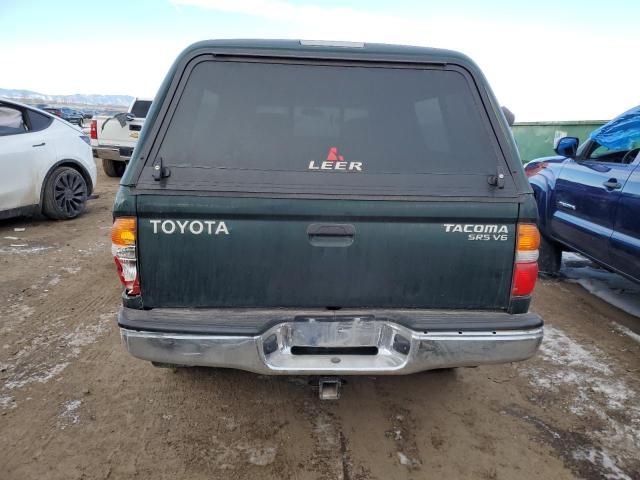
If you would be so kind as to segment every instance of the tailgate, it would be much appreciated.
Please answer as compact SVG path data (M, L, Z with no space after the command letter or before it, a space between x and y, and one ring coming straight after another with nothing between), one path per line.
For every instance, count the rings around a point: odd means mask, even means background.
M143 195L138 198L138 240L142 296L145 307L256 307L467 308L505 309L509 301L513 260L517 203L406 202L246 199L215 197L178 197Z
M97 125L98 141L100 146L110 146L135 147L144 121L144 119L135 119L131 121L127 121L123 127L116 118L110 118Z
M309 307L506 309L509 300L514 257L515 226L518 218L518 193L474 81L463 68L439 65L388 67L373 65L260 62L206 57L183 77L181 90L171 100L136 182L141 293L145 307ZM499 171L507 172L500 187L490 180Z

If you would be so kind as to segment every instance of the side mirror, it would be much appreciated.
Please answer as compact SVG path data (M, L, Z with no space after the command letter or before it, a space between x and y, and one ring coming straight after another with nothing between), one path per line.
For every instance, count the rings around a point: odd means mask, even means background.
M579 139L575 137L563 137L558 140L554 150L558 155L570 158L575 158L579 143Z
M133 114L129 113L127 113L125 118L126 118L127 121L132 121L136 118L135 117Z

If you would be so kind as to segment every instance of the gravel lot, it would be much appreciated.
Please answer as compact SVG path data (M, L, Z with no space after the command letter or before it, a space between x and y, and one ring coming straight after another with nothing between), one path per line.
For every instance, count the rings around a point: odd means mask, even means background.
M212 478L380 479L435 478L520 479L611 478L640 480L640 321L595 297L576 284L562 281L541 281L532 306L546 320L545 339L539 355L525 363L426 373L402 377L363 377L350 379L339 402L320 402L304 377L267 377L236 371L200 369L163 370L129 357L121 346L115 320L120 291L110 252L110 210L118 182L101 175L96 199L90 201L87 213L73 222L20 219L0 222L0 475L1 479Z

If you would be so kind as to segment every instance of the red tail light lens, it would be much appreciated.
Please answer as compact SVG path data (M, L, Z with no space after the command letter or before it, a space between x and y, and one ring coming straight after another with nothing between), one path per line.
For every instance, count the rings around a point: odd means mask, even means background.
M97 120L92 120L90 124L90 138L96 140L97 140Z
M538 270L537 262L530 263L515 263L512 293L513 296L524 296L529 295L533 292L537 280Z
M111 236L112 240L112 252L116 265L118 275L128 295L133 296L140 294L140 284L137 269L136 246L136 219L132 217L120 217L116 218L112 226Z
M535 224L518 224L516 254L512 286L512 296L525 296L529 295L533 292L537 280L538 270L538 266L537 262L539 254L538 250L540 242L540 235Z

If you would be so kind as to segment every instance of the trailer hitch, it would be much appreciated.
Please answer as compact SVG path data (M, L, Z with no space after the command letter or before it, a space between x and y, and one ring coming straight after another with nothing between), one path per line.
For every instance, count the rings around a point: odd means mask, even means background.
M319 396L320 400L337 400L340 398L342 386L342 380L337 377L322 377L318 380L318 384Z

